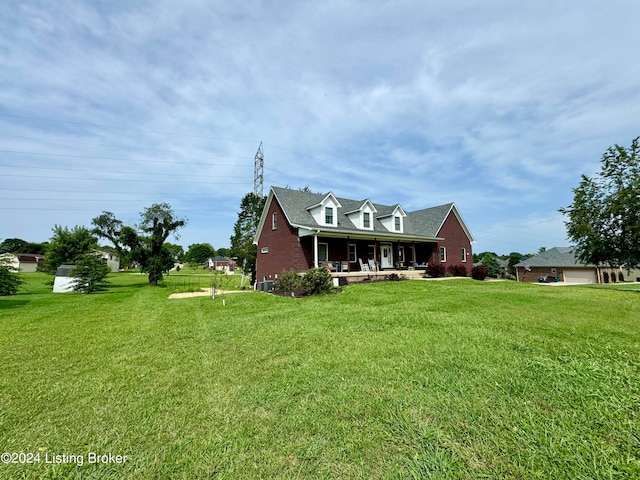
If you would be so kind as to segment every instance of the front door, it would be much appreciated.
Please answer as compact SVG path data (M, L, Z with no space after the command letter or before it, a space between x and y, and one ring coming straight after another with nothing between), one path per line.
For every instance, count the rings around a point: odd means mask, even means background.
M381 244L381 268L385 269L386 268L393 268L393 259L392 246L389 244Z

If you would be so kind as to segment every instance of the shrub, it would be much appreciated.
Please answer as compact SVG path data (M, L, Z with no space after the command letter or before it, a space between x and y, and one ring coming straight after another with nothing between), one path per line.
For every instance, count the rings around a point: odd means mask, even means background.
M73 271L74 276L78 278L72 290L82 293L91 293L101 291L106 289L106 285L109 283L106 278L110 272L110 268L105 261L95 254L90 253L79 256L75 262L76 266Z
M276 281L274 283L274 289L277 293L284 294L288 294L300 288L301 284L301 278L295 270L292 269L287 271L283 270Z
M304 274L301 284L305 294L311 295L329 292L333 289L333 281L330 272L324 267L316 268L311 269Z
M618 274L618 278L619 282L624 282L625 280L624 281L624 276L622 271L621 270Z
M488 276L488 272L487 268L483 265L479 265L472 268L472 277L473 279L482 281Z
M451 274L452 276L461 277L466 277L468 273L467 268L463 265L459 264L457 265L451 265L447 268L447 272Z
M427 275L432 278L439 278L444 276L445 272L445 268L442 264L429 263L425 271L426 275Z
M8 264L0 259L0 296L6 296L15 294L24 282L23 278Z

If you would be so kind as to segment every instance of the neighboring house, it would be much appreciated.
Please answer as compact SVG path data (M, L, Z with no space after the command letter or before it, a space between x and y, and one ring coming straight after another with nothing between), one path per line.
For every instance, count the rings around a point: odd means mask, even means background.
M455 205L451 203L412 212L405 211L401 205L380 205L368 199L354 200L336 197L332 192L321 194L276 187L271 187L254 241L257 245L256 276L258 282L276 278L282 271L291 269L301 272L320 266L327 266L335 272L348 272L379 269L383 270L424 268L431 262L446 265L465 265L470 273L472 266L472 244L474 239Z
M223 271L228 272L236 268L237 268L237 264L229 258L221 256L216 256L209 259L207 263L209 269L219 270Z
M557 278L562 282L569 283L603 283L603 279L602 272L612 270L608 268L601 268L591 264L585 264L579 260L574 247L555 247L522 261L515 265L517 280L523 282L538 282L540 277L545 276Z
M63 293L72 292L75 285L77 281L77 277L73 276L73 270L75 267L75 265L62 265L57 269L54 280L53 293Z
M101 250L97 250L103 260L105 260L107 264L110 268L112 272L118 272L120 267L120 263L119 256L112 252Z
M39 265L41 265L44 259L44 255L35 254L13 253L8 253L0 255L7 260L8 264L16 270L23 273L32 272L36 272Z

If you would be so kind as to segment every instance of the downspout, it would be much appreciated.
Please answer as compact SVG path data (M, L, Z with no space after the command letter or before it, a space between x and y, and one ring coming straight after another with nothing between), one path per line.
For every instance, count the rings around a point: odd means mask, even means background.
M319 266L318 253L318 236L319 230L314 233L314 268L318 268Z

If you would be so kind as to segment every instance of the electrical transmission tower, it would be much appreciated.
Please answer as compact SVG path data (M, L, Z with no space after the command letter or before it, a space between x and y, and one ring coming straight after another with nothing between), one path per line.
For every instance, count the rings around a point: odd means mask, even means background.
M262 145L262 142L261 142L257 151L254 158L254 193L256 196L263 197L264 195L263 191L264 171L264 157Z

